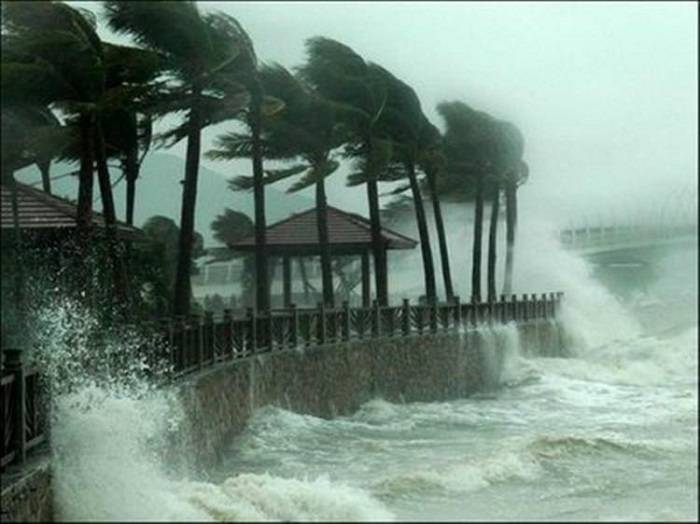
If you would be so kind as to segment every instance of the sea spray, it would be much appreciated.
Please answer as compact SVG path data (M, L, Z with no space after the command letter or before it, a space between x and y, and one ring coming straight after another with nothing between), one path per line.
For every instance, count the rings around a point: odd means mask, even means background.
M494 390L504 385L511 385L519 383L523 380L532 378L531 374L532 368L522 356L519 331L514 322L503 325L483 326L477 329L476 334L479 340L478 346L482 365L482 374L483 386L485 390Z

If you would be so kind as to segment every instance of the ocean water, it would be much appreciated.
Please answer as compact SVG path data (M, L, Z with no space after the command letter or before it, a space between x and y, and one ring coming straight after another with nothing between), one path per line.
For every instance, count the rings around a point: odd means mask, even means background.
M566 358L538 358L522 347L513 327L504 327L496 334L507 346L505 365L496 387L466 399L444 402L395 404L374 398L353 415L327 420L270 406L257 410L246 431L231 441L224 461L204 478L169 476L158 452L162 434L182 418L175 398L138 380L101 382L93 380L73 381L54 407L53 449L57 515L60 520L276 521L450 520L695 521L698 517L698 402L697 249L668 254L655 284L624 303L592 279L592 269L569 253L558 252L547 260L558 272L521 260L518 279L566 291L565 328L574 336L573 354ZM72 332L85 317L67 309L57 329ZM73 341L68 353L81 343Z

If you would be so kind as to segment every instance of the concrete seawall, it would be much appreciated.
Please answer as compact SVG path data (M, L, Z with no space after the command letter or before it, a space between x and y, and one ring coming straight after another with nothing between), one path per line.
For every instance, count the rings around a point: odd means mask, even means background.
M197 474L205 471L219 461L234 437L242 432L255 409L270 404L301 413L328 418L352 413L369 400L379 397L392 402L441 401L463 397L496 384L503 364L509 327L495 326L458 333L444 333L367 339L263 354L219 365L188 376L171 387L179 398L184 414L180 425L166 436L163 457L175 473ZM45 522L53 520L50 458L48 447L25 466L11 468L3 475L2 504L2 522L34 521ZM516 329L524 355L561 356L565 354L567 343L564 331L555 320L540 320L517 323Z
M361 404L378 397L394 402L441 401L465 397L497 382L504 356L506 327L483 328L467 332L370 339L258 355L195 374L176 386L185 414L183 423L170 437L166 451L167 461L174 469L205 470L218 462L233 438L242 432L255 409L270 404L297 412L326 418L353 413ZM565 351L565 335L557 322L541 320L518 324L516 328L524 353L560 357Z

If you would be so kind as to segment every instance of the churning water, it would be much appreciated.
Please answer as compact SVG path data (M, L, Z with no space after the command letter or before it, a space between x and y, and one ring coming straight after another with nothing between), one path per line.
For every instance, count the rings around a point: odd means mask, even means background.
M245 432L232 441L226 459L205 479L170 475L158 452L163 434L181 420L177 402L161 389L150 388L138 380L74 381L57 400L52 438L55 457L56 507L60 520L217 520L696 520L698 516L697 371L698 329L695 316L681 313L697 306L696 250L669 255L655 286L624 305L590 278L590 267L561 251L549 258L550 269L519 259L519 280L541 283L541 289L566 291L565 327L574 335L574 355L567 358L525 357L514 328L508 326L493 334L494 341L508 346L500 387L467 399L446 402L395 404L375 398L351 416L327 420L271 407L258 409ZM54 309L50 318L60 318L52 338L60 342L59 331L76 332L85 322L85 316L66 310L59 316ZM62 349L69 354L83 342L74 339ZM551 281L534 274L543 270Z

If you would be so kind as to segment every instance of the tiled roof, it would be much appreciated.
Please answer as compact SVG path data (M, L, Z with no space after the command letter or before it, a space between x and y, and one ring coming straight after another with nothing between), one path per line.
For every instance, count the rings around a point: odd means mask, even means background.
M16 182L18 197L19 225L22 230L42 230L72 228L77 226L77 206L67 200L45 192L22 183ZM13 222L11 192L9 187L3 184L0 188L1 229L5 232L13 227ZM141 236L141 230L118 221L117 228L120 235L125 236ZM104 217L99 213L93 211L93 224L97 227L104 227Z
M319 246L316 216L316 209L313 208L293 215L268 227L266 231L266 243L268 247L291 247L295 246L310 248ZM371 236L370 221L362 216L346 212L328 205L328 220L329 240L331 245L356 246L360 248L368 248L371 244ZM417 245L417 241L386 228L382 228L382 236L388 249L412 249ZM252 249L255 244L254 236L250 236L228 246L234 249Z

